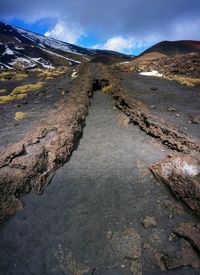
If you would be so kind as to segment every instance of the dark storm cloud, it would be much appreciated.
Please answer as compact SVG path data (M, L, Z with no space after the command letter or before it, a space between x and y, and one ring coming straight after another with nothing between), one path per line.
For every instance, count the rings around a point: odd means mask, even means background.
M103 0L99 1L91 0L33 0L35 1L19 0L15 1L11 0L1 0L0 5L0 14L1 18L11 18L15 17L30 21L36 21L43 18L50 18L54 19L63 18L68 22L72 22L80 24L85 29L91 29L97 33L101 37L105 39L117 35L122 34L126 36L131 36L136 38L140 37L142 39L146 37L157 36L170 38L170 35L173 39L181 37L179 32L186 31L185 35L190 36L189 38L200 39L200 35L199 31L200 27L200 0L114 0Z

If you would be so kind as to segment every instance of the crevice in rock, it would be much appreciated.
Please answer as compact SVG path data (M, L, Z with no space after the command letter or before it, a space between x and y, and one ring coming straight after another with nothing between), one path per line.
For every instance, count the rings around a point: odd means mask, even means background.
M108 86L109 86L109 80L105 79L95 79L93 82L92 87L92 91L102 90L103 87Z

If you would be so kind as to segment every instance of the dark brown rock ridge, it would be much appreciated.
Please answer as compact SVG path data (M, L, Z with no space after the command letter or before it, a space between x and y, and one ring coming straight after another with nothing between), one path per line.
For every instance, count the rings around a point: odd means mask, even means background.
M160 162L154 164L149 167L158 180L168 186L178 198L182 199L199 217L200 215L200 162L198 158L193 157L189 155L178 155L176 156L170 156Z

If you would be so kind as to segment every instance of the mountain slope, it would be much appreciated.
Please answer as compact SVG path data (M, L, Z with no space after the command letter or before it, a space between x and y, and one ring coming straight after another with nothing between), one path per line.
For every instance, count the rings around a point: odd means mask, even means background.
M135 58L130 62L123 64L119 64L115 66L123 71L128 71L135 72L156 70L165 75L176 75L193 78L200 79L200 41L195 41L183 40L181 41L172 41L174 42L164 41L159 43L151 47Z
M196 53L200 53L200 41L181 40L179 41L164 41L160 42L143 52L140 56L151 53L158 53L163 54L168 56L173 55L183 54Z
M68 66L76 65L81 62L85 62L97 57L97 56L102 55L108 58L113 58L125 60L130 58L129 56L122 54L110 51L93 50L84 48L71 44L47 37L38 34L5 24L0 21L0 69L6 68L11 69L16 67L31 68L41 67L50 68L61 65Z

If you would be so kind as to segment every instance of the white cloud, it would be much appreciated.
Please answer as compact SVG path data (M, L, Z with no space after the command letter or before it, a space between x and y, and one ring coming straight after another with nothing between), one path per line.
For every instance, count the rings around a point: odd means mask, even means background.
M138 49L142 47L147 47L151 45L153 41L154 42L158 40L157 39L156 37L145 37L141 40L134 38L136 37L132 37L124 38L123 36L119 35L120 36L115 36L108 39L105 43L99 44L94 45L92 48L95 49L99 49L115 51L120 52L127 54L132 54L134 50Z
M125 38L121 36L116 36L109 39L103 44L94 45L93 48L95 48L107 50L130 53L131 51L135 46L135 44L134 39L130 38Z
M45 35L46 36L52 37L59 40L74 44L77 43L80 38L86 35L82 28L79 26L75 24L68 24L63 20L59 20L54 27L54 28L46 32Z

